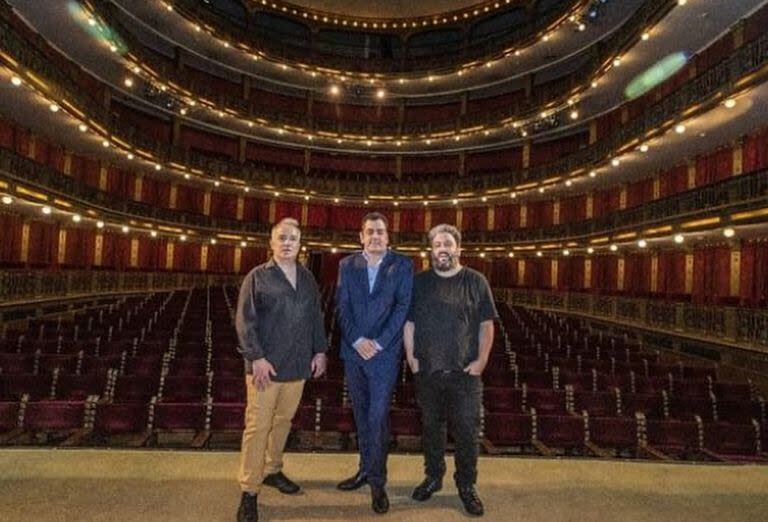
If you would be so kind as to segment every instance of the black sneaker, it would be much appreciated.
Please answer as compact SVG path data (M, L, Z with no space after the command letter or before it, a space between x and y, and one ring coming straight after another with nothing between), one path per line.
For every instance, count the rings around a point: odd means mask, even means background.
M258 520L257 495L244 492L242 493L241 502L237 514L237 522L257 522Z
M467 513L474 516L482 516L484 513L484 507L482 501L480 500L474 487L470 486L471 487L459 488L459 496Z
M281 471L276 473L270 474L264 477L263 484L277 489L284 494L297 494L300 490L300 486L286 477Z
M427 476L420 485L417 486L413 491L411 496L413 500L422 502L427 500L435 493L442 489L442 478L435 478Z

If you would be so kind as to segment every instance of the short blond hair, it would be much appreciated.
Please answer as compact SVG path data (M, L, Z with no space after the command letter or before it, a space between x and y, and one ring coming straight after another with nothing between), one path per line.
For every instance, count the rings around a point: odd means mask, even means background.
M272 226L270 233L270 237L274 236L276 230L283 226L290 226L294 227L297 231L301 238L301 231L299 223L295 218L287 217L282 219L278 222Z

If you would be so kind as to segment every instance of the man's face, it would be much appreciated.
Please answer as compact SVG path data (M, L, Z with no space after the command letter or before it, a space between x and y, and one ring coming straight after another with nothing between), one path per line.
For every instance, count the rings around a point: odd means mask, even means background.
M388 236L385 222L379 218L375 220L368 220L364 222L362 230L360 233L360 241L365 252L372 255L381 255L385 253L388 245Z
M273 232L270 239L270 246L273 252L275 259L279 261L290 261L295 260L298 254L300 246L300 232L296 227L289 224L284 224L276 228Z
M459 263L460 249L452 235L448 233L443 232L435 235L431 245L431 259L433 268L438 271L446 272L458 267Z

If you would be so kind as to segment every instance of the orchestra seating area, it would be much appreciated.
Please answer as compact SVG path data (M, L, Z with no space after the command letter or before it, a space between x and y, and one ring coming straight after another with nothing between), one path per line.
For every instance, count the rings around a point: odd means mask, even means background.
M211 286L203 288L100 299L77 311L54 318L28 319L25 329L6 329L0 342L0 444L7 446L169 447L181 448L238 449L245 405L243 367L232 322L238 291L235 286ZM487 454L555 455L701 461L764 462L768 423L765 401L753 383L721 380L717 365L678 360L643 345L630 332L619 336L578 319L498 303L500 315L491 359L485 372L481 444ZM355 428L338 353L338 335L333 318L333 292L329 289L323 293L330 347L328 375L307 382L288 447L294 450L354 450ZM419 451L420 417L410 373L403 371L394 395L390 419L395 450Z

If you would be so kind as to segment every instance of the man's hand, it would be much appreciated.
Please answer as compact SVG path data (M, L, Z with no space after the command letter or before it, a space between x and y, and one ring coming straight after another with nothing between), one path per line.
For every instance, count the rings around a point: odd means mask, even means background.
M327 367L327 358L325 353L317 353L312 359L311 364L311 368L312 374L314 378L318 378L322 376L325 372Z
M271 383L271 377L276 376L277 374L274 368L266 358L263 358L252 361L253 378L253 383L259 391L264 391Z
M483 372L486 365L486 362L480 360L476 360L471 362L468 366L464 368L464 372L470 375L475 376L481 376Z
M378 352L375 345L374 341L366 338L362 338L356 343L355 348L356 350L364 360L368 360L374 357Z
M407 362L410 369L413 374L415 374L419 372L419 360L414 357L412 358L407 358Z

